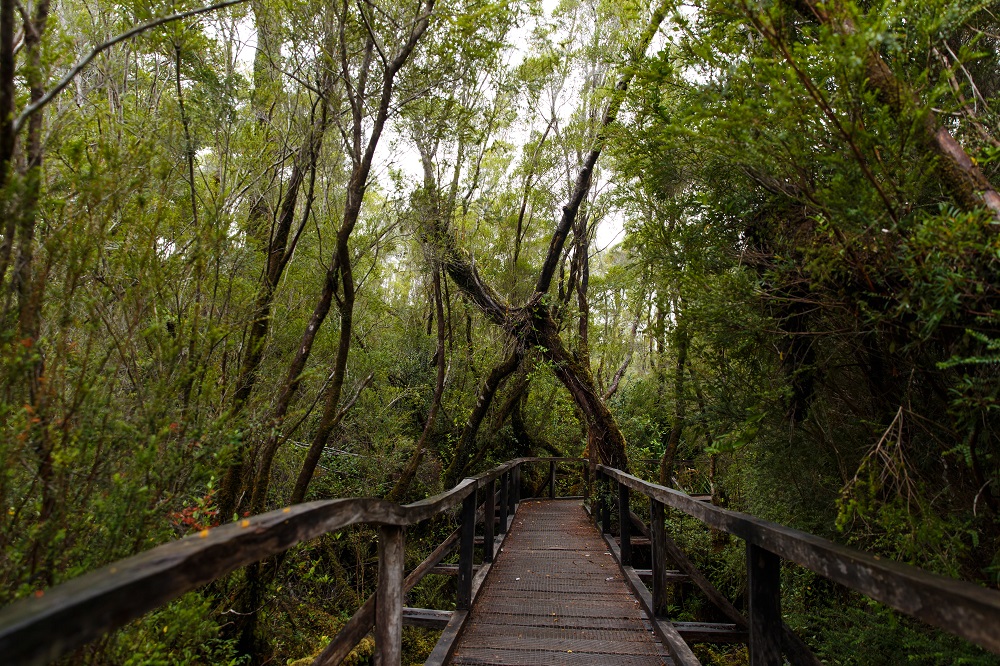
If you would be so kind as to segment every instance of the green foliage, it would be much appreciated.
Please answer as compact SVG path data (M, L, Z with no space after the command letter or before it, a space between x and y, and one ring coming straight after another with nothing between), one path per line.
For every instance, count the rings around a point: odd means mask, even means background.
M634 52L649 7L633 1L567 0L554 7L501 0L438 2L427 33L393 82L387 134L377 151L348 247L357 290L340 408L358 396L325 443L306 499L385 495L413 458L432 407L438 359L431 285L442 258L439 228L454 236L484 281L516 309L527 300L583 158L605 134L608 145L543 305L549 308L575 364L610 399L636 473L655 478L657 462L674 440L677 483L715 493L717 501L899 560L995 586L1000 576L1000 406L998 304L1000 237L986 212L963 208L918 132L932 111L993 183L1000 182L998 22L988 4L955 0L841 3L857 30L849 35L785 4L714 1L672 6L653 54ZM393 2L335 6L310 0L265 0L156 28L105 50L41 116L41 169L28 169L26 128L0 195L0 544L0 601L11 601L189 532L241 516L219 514L219 498L230 466L245 460L243 486L252 486L266 441L278 437L265 506L286 505L322 419L341 334L342 281L301 375L286 377L325 283L359 151L349 125L358 113L371 128L386 55L405 35L413 6ZM469 474L514 456L585 450L586 419L536 347L503 383L463 462L457 446L487 375L511 353L518 331L496 328L445 278L446 386L408 495L414 499L442 491L444 470L458 460ZM280 661L315 654L373 588L372 532L357 527L293 549L266 586L257 657ZM905 651L914 663L985 663L982 654L838 592L825 610L819 579L787 570L790 616L833 663L886 663ZM84 651L95 664L241 663L232 632L246 576L239 572L206 595L190 594ZM35 76L48 86L94 44L146 20L198 4L69 0L52 9L36 67L25 44L17 50L16 107L24 108ZM743 593L742 549L677 518L676 536L731 599ZM278 221L290 214L294 248L276 284L266 282ZM865 66L875 52L912 96L890 105ZM620 71L636 72L619 124L600 128ZM449 583L427 580L412 593L421 606L448 607ZM454 526L443 523L410 536L416 559ZM432 632L406 631L407 657L418 663L434 640ZM699 601L674 599L680 616L703 620L711 611ZM712 663L743 663L744 651L703 648ZM274 403L294 385L286 414L274 419ZM603 234L624 226L624 243L609 246ZM367 639L350 659L371 661ZM364 100L344 87L366 79Z
M190 593L118 631L112 637L102 657L102 663L118 666L154 666L212 664L235 666L246 663L246 659L236 656L235 641L222 638L221 629L212 614L212 603L197 593Z
M796 629L808 636L812 636L820 647L817 654L825 663L840 665L890 666L903 663L920 665L953 664L984 666L998 663L996 657L980 649L971 648L959 639L937 631L930 631L875 602L854 599L852 604L839 603L832 605L818 603L808 623Z

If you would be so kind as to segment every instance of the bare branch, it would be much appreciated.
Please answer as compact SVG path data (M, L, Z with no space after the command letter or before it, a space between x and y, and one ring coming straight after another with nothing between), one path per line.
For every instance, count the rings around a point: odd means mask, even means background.
M107 49L153 28L175 21L241 4L248 0L226 0L219 3L196 9L186 11L155 19L134 27L95 47L63 76L56 85L35 102L25 107L17 117L12 128L12 132L15 136L24 125L28 118L47 105L74 80L87 65L98 55Z

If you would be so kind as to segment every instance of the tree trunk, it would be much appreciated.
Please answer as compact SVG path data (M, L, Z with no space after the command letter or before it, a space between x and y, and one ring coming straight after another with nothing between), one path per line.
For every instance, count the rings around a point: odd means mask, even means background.
M417 471L427 441L432 433L440 406L444 388L446 364L445 335L446 325L444 317L443 299L441 283L441 269L435 265L433 285L434 301L437 323L437 348L436 352L437 366L436 384L429 413L424 428L415 448L414 454L386 499L393 502L400 502L405 496Z
M265 510L271 469L275 455L282 442L281 426L301 381L301 374L311 353L314 341L331 307L343 266L339 260L349 254L349 239L359 218L375 153L387 121L393 95L395 76L407 61L427 28L435 0L424 0L412 25L407 39L400 47L395 57L385 65L379 99L367 142L362 144L368 103L366 84L374 47L374 36L369 36L361 70L355 82L350 74L345 33L348 7L344 2L340 31L342 66L353 122L348 149L353 159L353 166L345 198L344 211L333 259L327 273L322 292L288 370L271 415L271 432L261 451L254 480L251 502L251 511L257 514Z
M625 439L614 417L603 401L594 383L590 368L580 364L564 346L555 323L547 309L538 307L533 314L531 328L525 331L528 344L538 347L542 355L552 366L555 374L568 390L583 414L588 426L588 449L596 453L603 464L625 470L628 468L625 450Z
M326 390L322 417L299 474L289 502L292 505L302 502L329 437L344 415L338 408L345 378L353 328L353 312L355 300L355 290L350 253L340 256L342 290L343 294L339 307L341 316L338 346L332 379Z
M674 394L675 406L671 429L659 466L659 484L664 485L669 485L672 477L676 454L685 421L686 402L684 398L684 373L688 349L689 337L683 314L679 314L676 332L677 350L674 383Z
M309 217L304 214L293 237L292 231L299 194L306 173L314 173L318 163L324 136L330 121L330 100L335 82L332 76L325 76L324 93L320 101L320 115L299 150L280 208L277 222L268 239L265 271L255 299L253 317L249 328L230 412L230 418L238 416L245 406L256 384L271 320L271 309L275 291L297 244L298 238ZM247 444L241 441L235 454L235 460L226 468L220 490L218 501L220 519L225 521L230 519L236 508L245 475ZM262 198L252 208L248 225L253 228L260 221L255 218L264 215L265 209ZM255 80L258 66L255 62ZM309 199L313 195L310 186Z
M7 186L12 165L16 141L14 127L16 94L15 79L16 70L15 47L15 0L0 0L0 190ZM6 266L13 243L13 228L10 210L0 210L7 219L4 229L3 243L0 250L0 276L6 274Z
M446 471L444 481L444 487L449 488L455 485L460 477L465 474L468 468L468 459L481 424L488 412L497 391L509 375L513 373L520 365L523 355L522 349L518 346L507 358L492 370L480 389L475 406L464 427L452 461Z

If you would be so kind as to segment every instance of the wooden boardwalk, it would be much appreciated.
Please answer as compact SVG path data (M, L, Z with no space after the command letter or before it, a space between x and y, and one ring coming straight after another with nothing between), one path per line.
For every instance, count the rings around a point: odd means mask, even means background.
M660 666L672 663L665 648L658 642L636 598L631 593L616 562L578 500L529 500L520 505L510 532L472 608L449 663L457 665L485 664L496 665L545 665Z

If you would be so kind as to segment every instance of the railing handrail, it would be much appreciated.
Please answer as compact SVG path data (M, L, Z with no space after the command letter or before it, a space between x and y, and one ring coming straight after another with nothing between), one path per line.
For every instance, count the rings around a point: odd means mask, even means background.
M962 637L996 653L1000 653L1000 593L972 583L930 573L914 566L884 559L793 528L697 500L686 494L639 478L616 468L596 464L596 471L656 501L681 511L710 527L723 531L883 603L903 613Z
M448 491L404 506L376 498L349 498L314 501L279 509L216 527L169 542L79 576L32 597L17 601L0 610L0 654L13 663L48 663L67 652L236 569L279 554L300 543L361 523L404 527L414 525L462 505L463 501L480 487L525 462L582 461L578 458L526 458L513 459L481 474L466 478Z
M555 463L585 463L600 475L649 497L655 506L670 506L712 527L746 540L749 553L767 551L772 557L786 559L914 617L1000 654L1000 593L976 585L927 572L916 567L887 560L789 527L700 501L682 492L646 481L616 468L591 464L584 458L556 457L526 457L510 460L486 472L466 478L450 490L406 506L374 498L350 498L310 502L272 511L170 542L80 576L32 598L20 600L0 610L0 654L13 663L43 664L236 569L278 554L298 544L353 525L368 523L380 526L380 553L383 533L402 546L401 527L414 525L462 506L463 523L476 524L475 499L480 489L493 489L498 478L507 485L519 478L522 463L549 462L549 496L555 496ZM410 587L436 564L458 540L454 533L404 582ZM472 532L463 527L460 588L467 591L471 582ZM371 626L370 610L357 613L359 631ZM770 577L770 594L779 594L775 569ZM397 552L393 563L402 582L402 560ZM489 513L496 507L492 493L488 492ZM589 495L590 475L585 473L585 497Z

